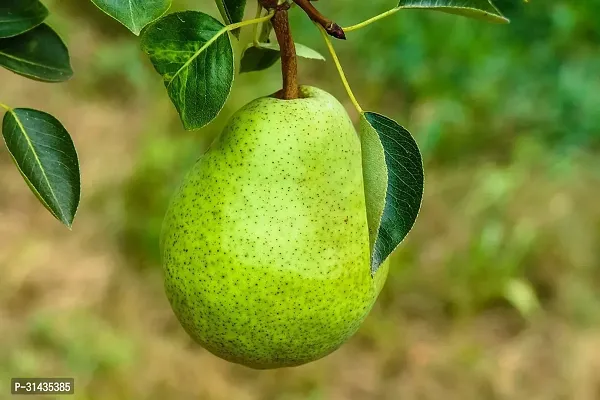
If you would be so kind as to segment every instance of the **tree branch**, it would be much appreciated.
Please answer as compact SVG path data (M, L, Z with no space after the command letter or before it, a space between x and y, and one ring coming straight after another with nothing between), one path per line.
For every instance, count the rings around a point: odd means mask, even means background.
M345 40L346 38L344 30L337 24L324 16L312 5L311 0L292 0L300 7L301 7L310 18L312 20L322 26L329 35L339 39Z

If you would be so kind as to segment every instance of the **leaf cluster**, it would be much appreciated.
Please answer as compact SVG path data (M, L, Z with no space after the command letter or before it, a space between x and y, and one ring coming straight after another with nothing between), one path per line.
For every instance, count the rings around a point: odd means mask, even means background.
M2 133L5 144L17 168L32 191L46 208L59 220L69 228L72 224L80 201L80 174L78 157L71 137L59 120L45 112L28 108L12 108L0 102L0 109L4 109L5 113L2 123ZM4 0L0 6L0 66L29 79L50 83L63 82L72 77L73 73L67 47L57 33L44 22L49 13L46 7L38 0Z

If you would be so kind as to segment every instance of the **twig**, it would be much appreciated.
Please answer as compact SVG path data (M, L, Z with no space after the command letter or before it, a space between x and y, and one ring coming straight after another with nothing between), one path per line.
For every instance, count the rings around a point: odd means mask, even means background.
M298 6L302 8L311 19L312 20L322 26L327 33L331 36L336 38L345 40L346 38L344 30L336 23L332 21L324 16L311 4L311 0L293 0Z

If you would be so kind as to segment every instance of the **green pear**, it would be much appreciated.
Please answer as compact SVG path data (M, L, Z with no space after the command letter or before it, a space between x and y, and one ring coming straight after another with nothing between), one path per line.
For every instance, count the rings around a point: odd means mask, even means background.
M166 294L177 317L188 334L210 352L224 359L258 369L297 366L320 358L335 350L354 334L371 309L387 275L387 264L381 267L375 277L371 276L369 240L362 173L360 141L345 108L332 96L318 88L302 86L300 99L281 100L271 96L252 101L232 116L224 130L186 176L173 198L167 212L161 236Z

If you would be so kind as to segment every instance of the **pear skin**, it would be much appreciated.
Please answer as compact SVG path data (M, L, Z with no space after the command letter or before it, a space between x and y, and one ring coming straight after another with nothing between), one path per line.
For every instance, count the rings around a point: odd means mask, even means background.
M230 361L259 369L295 366L319 359L335 350L354 334L371 309L387 275L388 262L372 278L369 263L370 256L359 138L345 109L333 96L319 89L302 86L300 99L288 100L266 97L252 101L234 114L220 135L187 175L173 197L164 222L161 241L166 293L174 312L188 334L213 354Z

